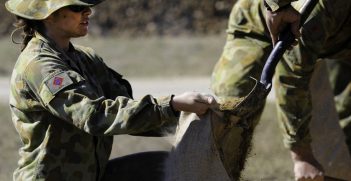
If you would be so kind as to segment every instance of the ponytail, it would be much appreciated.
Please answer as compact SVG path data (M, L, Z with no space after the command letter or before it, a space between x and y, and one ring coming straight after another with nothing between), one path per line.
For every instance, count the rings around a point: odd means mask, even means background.
M36 31L41 32L43 29L43 25L42 21L36 20L31 20L16 16L16 21L14 24L15 28L16 28L11 34L11 38L13 43L17 44L21 44L21 51L23 51L27 45L30 40L35 36L34 34ZM21 34L23 39L20 43L15 41L14 39L14 35L19 29L23 29L23 31Z

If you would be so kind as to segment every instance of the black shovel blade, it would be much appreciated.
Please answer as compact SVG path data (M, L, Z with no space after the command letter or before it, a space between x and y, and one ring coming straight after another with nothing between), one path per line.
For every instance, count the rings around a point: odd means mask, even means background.
M248 95L244 97L238 98L228 99L220 105L220 110L224 112L224 113L229 119L227 124L234 126L235 125L240 125L244 127L248 127L252 125L251 121L253 117L254 118L264 105L267 97L271 89L271 86L267 86L252 78L253 81L255 81L255 85ZM229 117L236 117L238 119L232 119Z

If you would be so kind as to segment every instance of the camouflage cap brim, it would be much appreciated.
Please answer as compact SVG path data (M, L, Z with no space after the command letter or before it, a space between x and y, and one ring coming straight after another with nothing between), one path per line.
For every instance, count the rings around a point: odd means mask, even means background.
M27 19L36 20L42 20L46 18L51 14L61 8L66 6L73 5L94 6L104 1L105 0L50 0L46 1L38 0L10 0L5 3L5 5L6 9L13 14Z

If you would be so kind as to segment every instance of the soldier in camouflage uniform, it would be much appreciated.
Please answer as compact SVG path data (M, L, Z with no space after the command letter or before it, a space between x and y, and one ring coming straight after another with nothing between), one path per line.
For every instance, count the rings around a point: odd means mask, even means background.
M216 95L224 99L232 97L243 97L250 92L254 83L248 77L253 77L259 80L265 61L272 49L272 40L276 43L280 27L273 27L276 31L272 31L272 26L279 26L283 20L287 23L292 23L292 30L296 37L300 37L299 44L286 53L276 69L275 92L276 90L280 126L283 133L285 146L290 149L292 154L296 179L301 180L310 178L321 179L322 169L320 165L314 158L310 148L311 139L308 127L311 117L312 104L308 86L317 58L329 58L331 74L332 84L336 98L336 103L342 126L347 137L349 149L351 145L351 96L351 74L351 48L351 19L350 15L351 9L351 1L340 1L320 0L300 34L297 27L299 20L299 13L290 5L293 0L244 0L238 0L232 9L227 30L227 40L221 56L214 69L212 76L212 89ZM292 4L297 9L303 4L301 0ZM273 18L282 18L277 22L272 22Z
M179 111L187 111L203 115L214 101L213 97L190 92L179 95L156 98L148 95L137 101L132 99L132 90L130 84L121 75L110 69L92 49L70 43L70 38L85 36L88 31L89 16L91 12L90 7L99 4L101 0L10 0L6 2L6 9L18 17L17 26L23 28L25 34L22 51L15 65L11 79L10 96L10 104L13 122L23 143L20 153L19 167L14 172L13 180L70 180L94 180L117 179L102 177L113 174L105 172L114 168L106 169L112 147L113 135L122 134L130 134L137 135L159 131L163 128L177 123Z

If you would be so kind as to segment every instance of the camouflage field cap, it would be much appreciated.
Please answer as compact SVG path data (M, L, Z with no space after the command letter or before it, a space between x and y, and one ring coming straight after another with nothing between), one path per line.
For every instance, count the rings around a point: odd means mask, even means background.
M5 4L7 10L12 13L19 16L27 19L36 20L41 20L46 18L51 14L57 10L63 7L71 5L73 5L94 6L105 0L8 0Z

